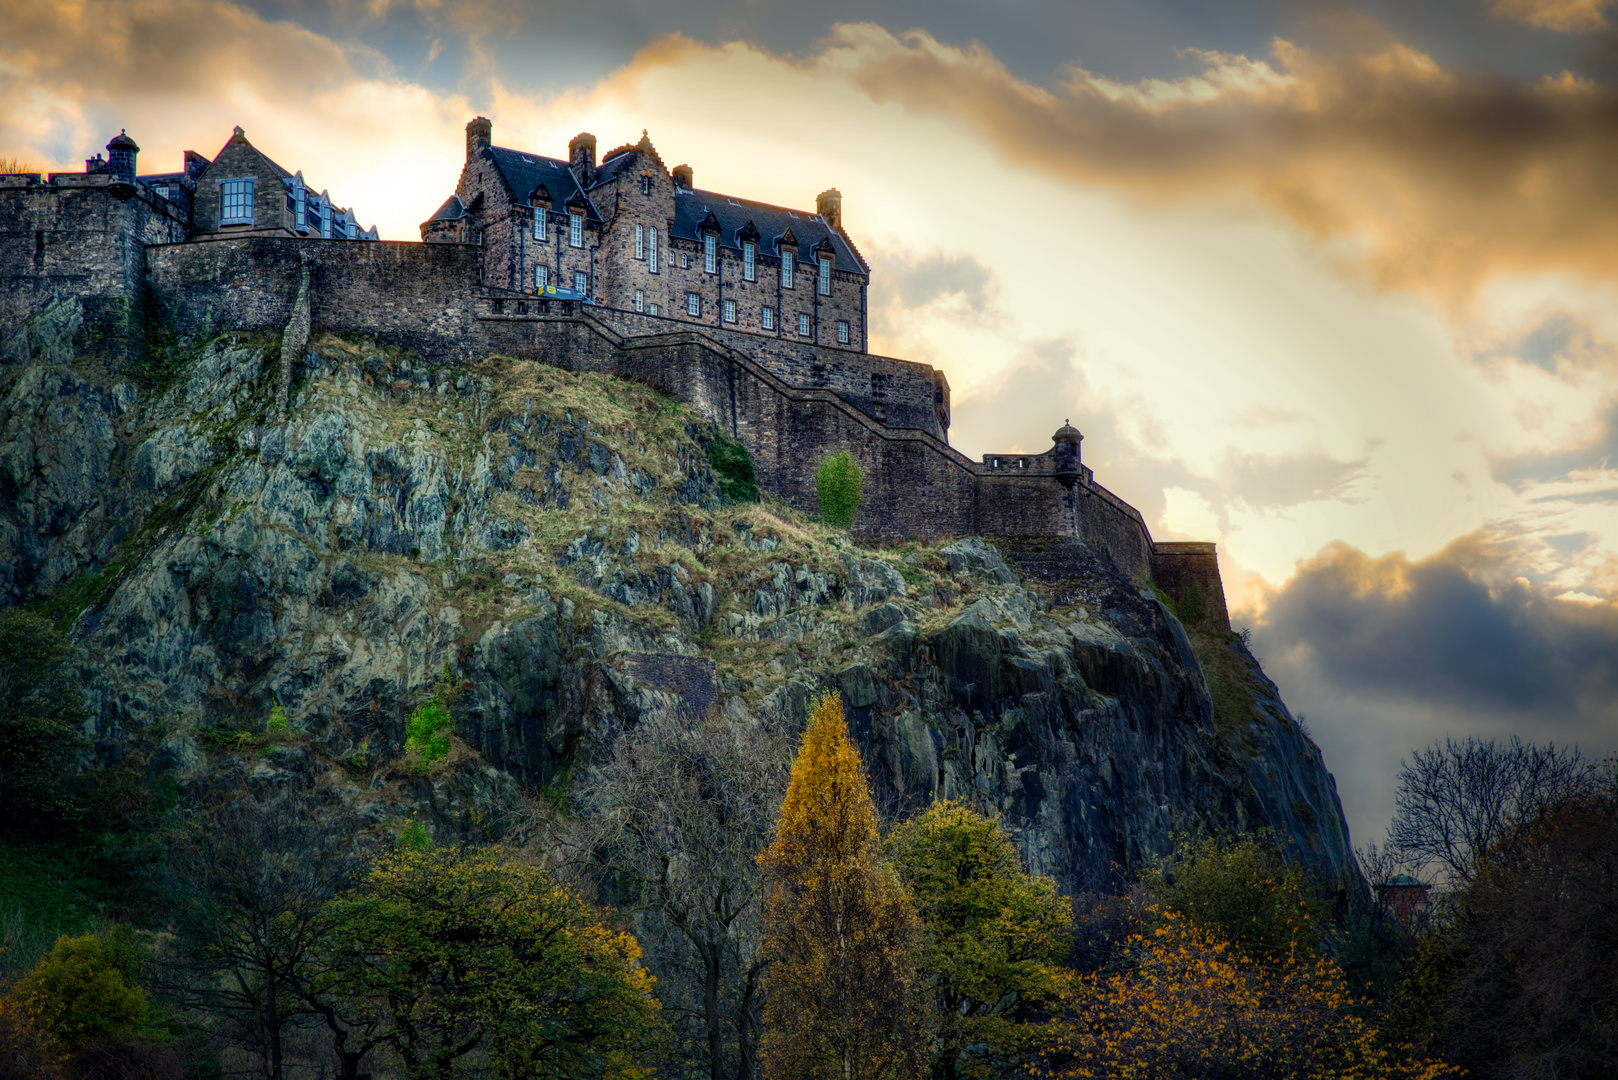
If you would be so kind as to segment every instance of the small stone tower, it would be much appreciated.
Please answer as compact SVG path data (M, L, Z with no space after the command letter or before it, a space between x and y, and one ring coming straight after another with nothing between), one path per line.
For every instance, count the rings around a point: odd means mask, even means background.
M1082 476L1081 455L1081 443L1084 436L1066 420L1063 426L1053 434L1053 452L1056 466L1055 473L1058 479L1070 487Z
M135 192L136 174L136 161L139 147L122 129L120 134L112 139L106 146L108 153L108 170L112 178L111 188L113 193L121 197L127 197Z
M689 191L693 189L693 168L689 165L683 164L675 167L671 172L672 180L676 188Z

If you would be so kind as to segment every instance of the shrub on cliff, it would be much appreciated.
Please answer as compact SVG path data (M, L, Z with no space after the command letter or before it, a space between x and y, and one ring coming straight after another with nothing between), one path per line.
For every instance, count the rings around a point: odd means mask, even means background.
M414 710L407 724L405 748L407 753L419 753L421 766L427 767L446 757L450 748L450 735L453 729L453 719L441 700L435 698Z
M846 449L825 458L816 473L816 493L821 516L828 524L845 529L851 525L862 498L863 472Z
M729 502L757 502L759 498L755 471L750 455L745 446L718 433L709 446L710 460L720 484L722 496Z

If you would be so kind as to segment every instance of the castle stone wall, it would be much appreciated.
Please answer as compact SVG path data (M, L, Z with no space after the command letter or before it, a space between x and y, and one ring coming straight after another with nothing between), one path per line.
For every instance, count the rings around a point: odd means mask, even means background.
M1206 622L1220 629L1230 631L1229 614L1217 561L1216 544L1204 542L1158 542L1153 545L1151 564L1153 577L1157 585L1172 598L1183 618L1189 615L1187 601L1194 591L1201 592L1201 603L1205 606Z

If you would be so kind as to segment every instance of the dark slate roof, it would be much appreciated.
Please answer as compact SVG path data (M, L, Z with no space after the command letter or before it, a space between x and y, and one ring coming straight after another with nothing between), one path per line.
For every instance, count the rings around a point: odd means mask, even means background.
M834 267L839 270L868 275L869 270L844 237L816 215L702 190L689 191L676 189L675 215L672 236L700 241L699 226L711 214L720 224L719 244L740 251L739 234L750 220L761 235L761 250L767 254L779 254L775 242L790 229L798 242L798 262L812 264L814 247L828 240L835 252Z
M552 210L560 210L576 193L583 195L566 162L499 147L490 147L486 151L510 189L516 202L525 204L531 192L543 183L553 199ZM587 216L592 221L602 220L596 209L586 196Z
M443 221L457 220L465 216L464 205L457 194L452 194L446 202L430 217L428 221Z

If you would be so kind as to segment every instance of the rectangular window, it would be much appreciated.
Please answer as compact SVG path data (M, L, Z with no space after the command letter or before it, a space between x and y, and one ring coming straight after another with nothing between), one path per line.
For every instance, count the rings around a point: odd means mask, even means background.
M570 211L569 242L572 247L583 247L583 232L584 214Z
M294 195L289 192L286 197L286 207L288 211L296 215L296 209L297 203ZM157 190L166 197L168 197L167 187L161 187Z
M837 341L841 344L848 344L850 341L850 325L848 321L840 319L837 323Z
M829 296L831 292L831 279L832 259L823 256L819 261L818 291L820 295Z
M715 273L717 269L717 237L711 233L704 236L704 270L708 273Z
M295 189L295 218L294 223L297 228L306 228L306 205L307 193L305 189L300 186Z
M798 317L798 332L800 336L808 336L810 333L810 318L808 314L800 314Z
M695 317L700 315L701 307L700 296L694 292L688 292L686 307L688 315Z
M683 269L689 269L689 257L688 253L682 252L680 255L680 267Z
M781 286L788 289L793 288L795 261L795 253L790 248L782 252Z
M736 304L734 300L726 299L723 305L723 313L724 321L728 323L734 323L737 321L736 312Z
M638 313L644 312L644 294L643 290L635 290L634 295L634 310Z
M756 281L755 268L755 244L751 242L743 242L743 276L746 281Z
M659 316L660 312L660 307L656 302L649 305L648 313L652 316Z
M638 260L643 260L645 256L644 226L640 224L634 225L634 258Z
M658 230L655 225L649 228L648 243L648 264L650 273L657 273L659 269L658 242Z
M585 296L588 292L588 275L582 271L574 271L574 291Z
M534 210L534 221L533 238L539 242L545 242L547 238L547 209L537 206Z
M775 311L772 307L766 306L762 308L761 319L762 329L771 330L775 329Z
M548 267L543 265L535 266L534 279L536 292L543 293L547 290L548 282Z
M254 178L224 180L220 184L221 205L220 224L253 224L253 200Z

